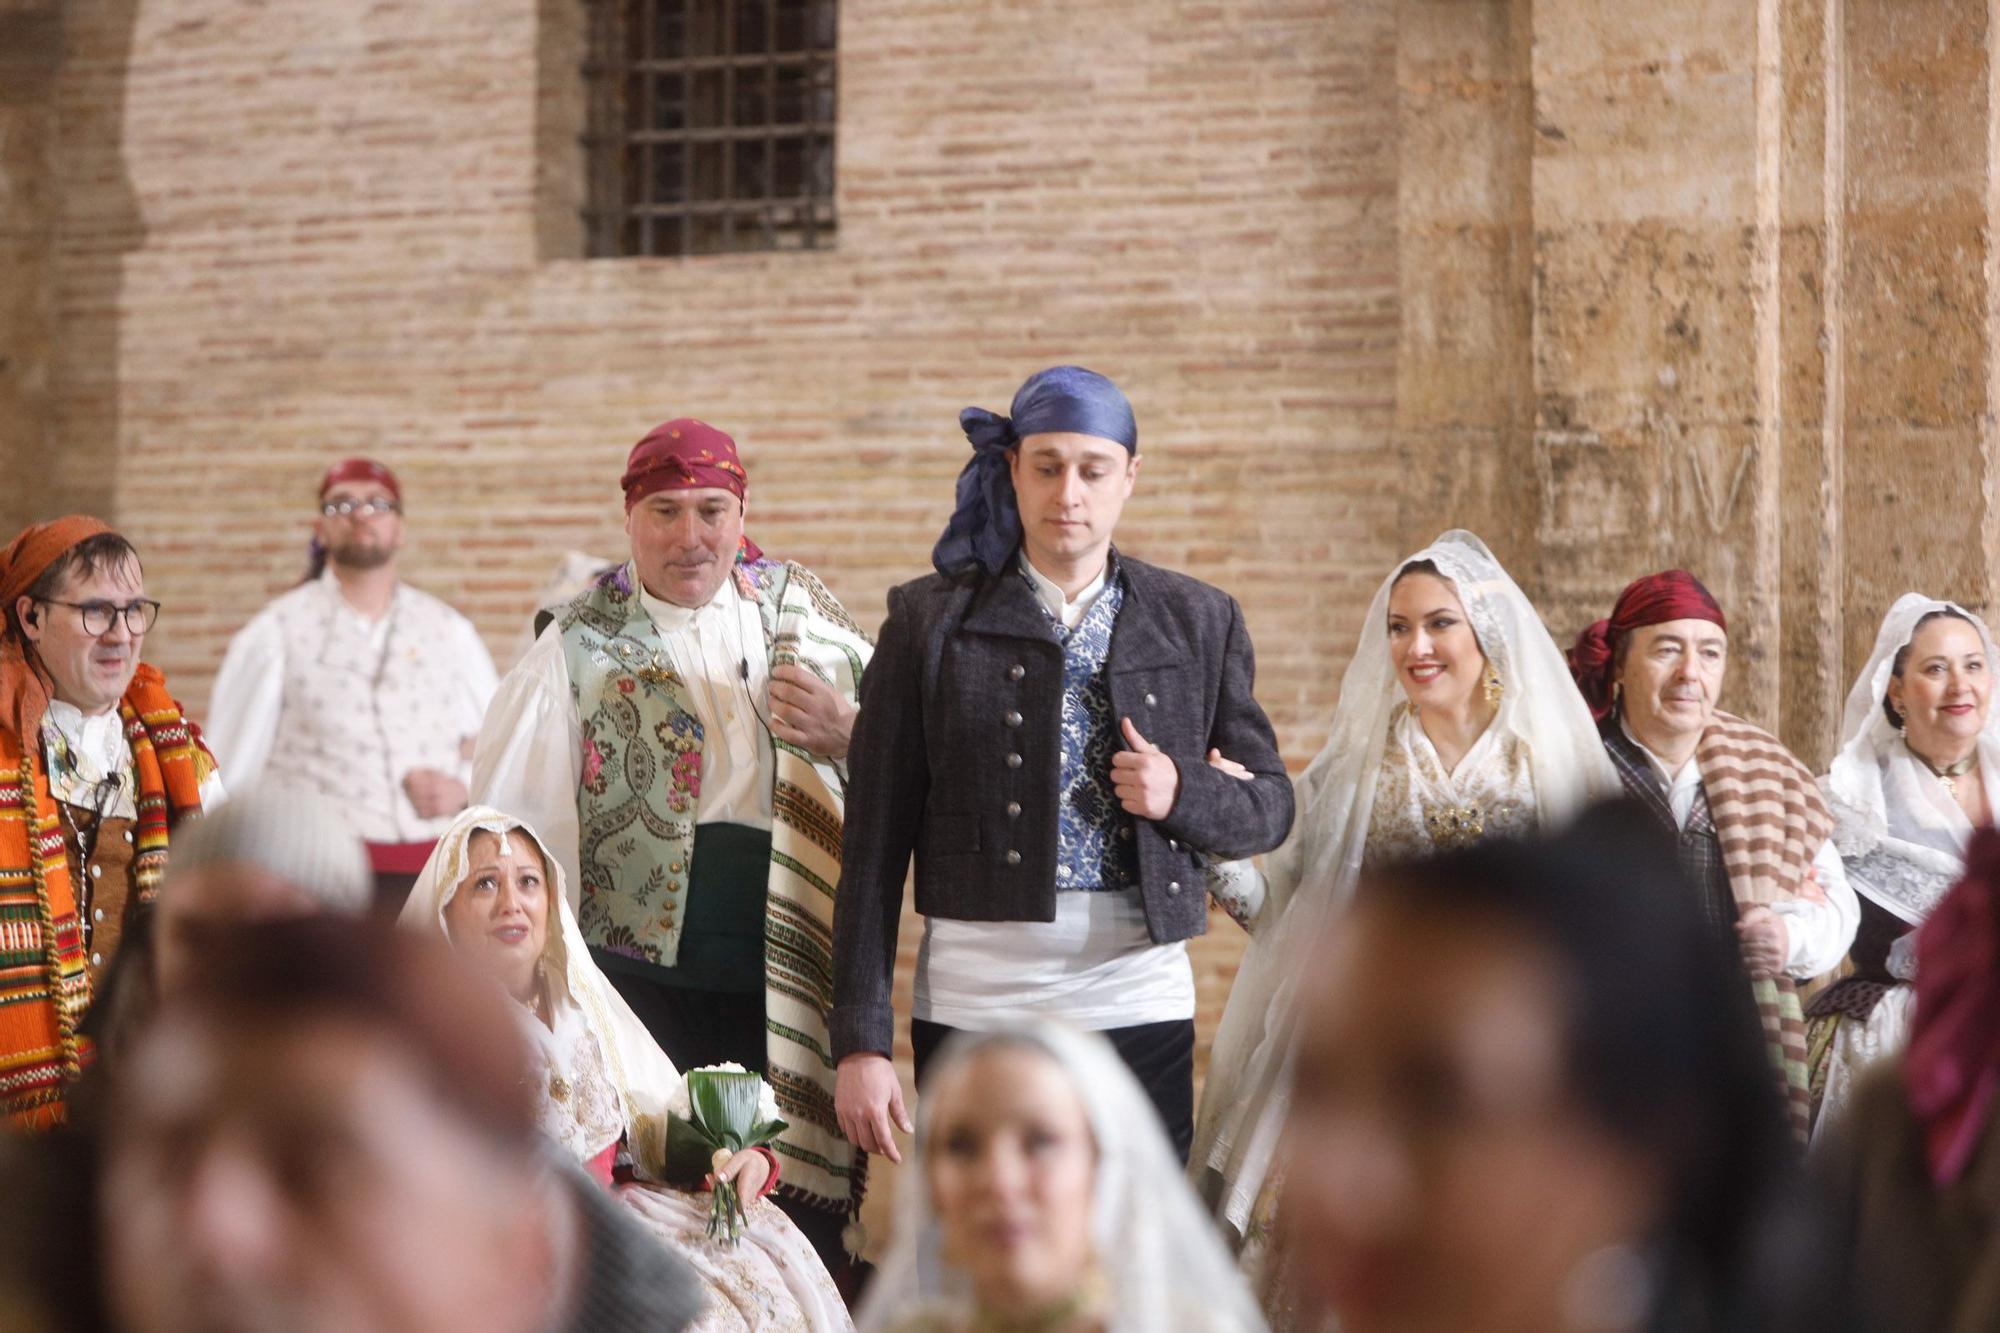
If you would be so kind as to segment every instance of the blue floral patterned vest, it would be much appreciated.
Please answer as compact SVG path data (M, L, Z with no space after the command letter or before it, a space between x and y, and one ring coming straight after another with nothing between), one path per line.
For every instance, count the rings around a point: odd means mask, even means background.
M1122 744L1105 669L1115 623L1123 602L1123 585L1114 563L1098 598L1074 629L1067 628L1051 613L1051 622L1064 654L1064 690L1060 728L1061 756L1056 890L1122 890L1138 882L1133 817L1122 809L1111 782L1111 760Z

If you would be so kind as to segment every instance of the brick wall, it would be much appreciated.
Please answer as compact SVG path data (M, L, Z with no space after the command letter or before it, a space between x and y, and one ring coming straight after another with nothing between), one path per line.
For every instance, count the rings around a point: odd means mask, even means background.
M1399 481L1392 447L1397 339L1395 7L1389 0L877 0L842 14L838 248L805 255L582 262L573 209L581 194L578 0L387 0L366 6L274 5L238 0L110 0L68 9L67 53L52 93L62 179L56 202L54 452L10 444L8 461L43 478L40 511L106 503L143 548L150 590L168 605L148 652L199 714L226 637L298 574L314 478L330 458L367 451L396 466L407 486L410 578L472 614L504 666L537 589L564 550L620 551L616 476L629 443L668 415L702 415L737 434L754 477L750 528L765 548L813 566L866 624L878 623L887 586L923 571L965 453L954 415L967 402L1001 407L1028 371L1074 360L1113 374L1136 401L1146 464L1120 539L1134 554L1199 574L1241 598L1260 651L1259 692L1295 765L1318 745L1359 617L1395 546ZM1227 991L1241 936L1222 919L1197 954L1205 1035Z

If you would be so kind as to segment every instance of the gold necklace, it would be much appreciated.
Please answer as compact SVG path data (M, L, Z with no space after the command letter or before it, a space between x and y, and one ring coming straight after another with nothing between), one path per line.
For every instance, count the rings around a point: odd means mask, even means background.
M1978 764L1978 753L1976 745L1971 753L1955 763L1941 767L1934 763L1926 756L1909 746L1906 741L1906 746L1940 781L1947 792L1955 801L1958 797L1957 778L1969 773Z

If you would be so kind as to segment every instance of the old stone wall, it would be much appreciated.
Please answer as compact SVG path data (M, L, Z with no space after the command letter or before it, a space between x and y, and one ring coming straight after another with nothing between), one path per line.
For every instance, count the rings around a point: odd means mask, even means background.
M1983 608L1993 599L1994 523L1996 105L1989 5L1958 0L1773 0L1617 5L1511 0L1420 0L1399 11L1401 337L1397 387L1399 452L1420 483L1403 515L1403 543L1473 513L1563 639L1606 612L1623 583L1654 568L1684 564L1710 583L1732 617L1732 664L1724 704L1772 726L1815 765L1831 758L1845 694L1890 601L1911 588Z

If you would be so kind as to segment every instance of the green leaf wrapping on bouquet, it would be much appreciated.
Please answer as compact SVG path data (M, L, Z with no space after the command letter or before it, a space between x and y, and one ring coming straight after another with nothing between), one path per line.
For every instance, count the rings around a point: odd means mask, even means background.
M713 1153L722 1144L708 1136L701 1127L676 1115L669 1115L665 1137L663 1177L669 1181L695 1188L710 1173Z
M761 1077L753 1072L695 1070L686 1075L691 1109L702 1130L720 1146L736 1151L766 1143L785 1128L784 1121L760 1121Z

